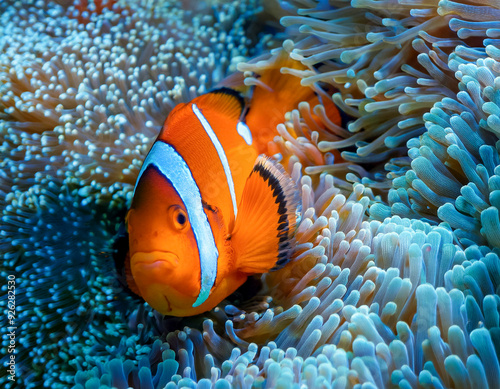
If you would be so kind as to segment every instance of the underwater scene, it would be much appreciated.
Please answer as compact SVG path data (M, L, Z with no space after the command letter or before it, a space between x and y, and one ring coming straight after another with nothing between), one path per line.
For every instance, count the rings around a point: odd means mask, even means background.
M169 388L403 388L500 389L500 3L496 0L0 0L0 283L2 388Z

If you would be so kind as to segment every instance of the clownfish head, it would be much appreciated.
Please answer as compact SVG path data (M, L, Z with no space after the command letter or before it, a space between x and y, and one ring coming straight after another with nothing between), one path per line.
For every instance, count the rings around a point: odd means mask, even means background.
M173 184L162 175L160 170L153 166L143 171L137 186L132 205L127 216L127 224L129 239L130 268L134 282L140 294L154 309L165 314L181 316L183 310L203 303L207 298L213 283L203 290L201 278L200 255L196 237L189 216L187 206L181 198Z

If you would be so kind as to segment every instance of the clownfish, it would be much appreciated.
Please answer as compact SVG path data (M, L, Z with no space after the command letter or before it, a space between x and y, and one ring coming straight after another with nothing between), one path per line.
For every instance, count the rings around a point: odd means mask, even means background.
M312 89L301 87L298 77L278 73L282 64L278 64L275 71L261 77L270 88L256 86L247 111L244 98L235 90L224 87L195 98L191 102L177 105L168 116L161 131L146 157L136 181L132 202L125 220L128 236L129 249L124 264L128 287L161 314L176 316L191 316L210 310L244 283L249 275L280 268L288 262L293 248L293 236L300 212L300 197L296 184L280 165L262 153L267 150L267 144L276 134L276 125L282 121L285 113L295 108L300 101L317 102L317 97Z

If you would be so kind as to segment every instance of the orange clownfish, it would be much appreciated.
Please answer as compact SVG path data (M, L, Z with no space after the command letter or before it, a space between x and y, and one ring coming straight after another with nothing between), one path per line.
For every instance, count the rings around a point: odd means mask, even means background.
M175 316L190 316L210 310L244 283L248 275L265 272L281 267L288 261L293 245L293 235L299 211L299 194L295 183L282 167L269 158L259 155L275 134L265 135L260 134L259 120L263 127L275 126L283 117L284 112L292 109L305 97L292 92L286 101L273 101L271 92L267 91L269 112L265 111L265 100L256 105L260 110L253 110L251 101L248 114L244 117L244 101L237 91L227 88L222 88L196 98L186 104L179 104L169 115L157 139L149 151L138 176L131 206L126 218L130 246L124 267L128 270L127 282L130 288L160 313ZM298 79L290 75L282 76L292 78L298 88L307 89L311 99L316 98L312 90L300 86ZM273 105L279 107L274 113L273 117Z

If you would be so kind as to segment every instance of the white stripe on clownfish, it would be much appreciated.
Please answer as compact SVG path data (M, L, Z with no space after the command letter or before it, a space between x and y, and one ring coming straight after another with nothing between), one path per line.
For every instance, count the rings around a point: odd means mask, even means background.
M139 174L134 192L145 170L150 166L155 166L164 177L171 183L183 202L187 211L188 217L198 248L200 256L201 285L199 294L193 306L196 307L202 304L209 296L211 290L215 283L217 272L217 264L219 254L215 242L213 233L206 214L203 208L201 194L189 167L180 154L170 145L162 141L156 141L152 147L145 160Z
M247 145L252 145L252 141L253 141L251 132L248 126L243 122L238 122L237 127L237 131L239 135L243 138Z
M235 190L232 176L227 157L221 144L215 133L207 120L197 106L193 102L192 109L194 113L202 125L205 131L209 137L215 148L217 152L225 173L232 201L234 216L236 219L237 213L237 207Z

